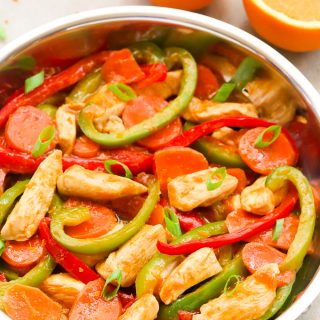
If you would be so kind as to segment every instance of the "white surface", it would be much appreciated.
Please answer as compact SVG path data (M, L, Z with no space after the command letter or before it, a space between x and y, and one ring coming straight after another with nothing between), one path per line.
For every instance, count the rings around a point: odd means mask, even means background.
M118 5L148 5L148 0L122 0L118 1L104 0L0 0L0 25L4 25L7 31L7 41L11 40L23 33L35 27L59 17L85 10ZM230 23L254 34L246 18L245 13L240 0L216 0L211 6L201 12L210 16ZM315 86L320 91L320 77L318 77L320 69L320 51L301 54L296 54L283 52L307 77ZM310 310L298 320L316 320L320 319L320 310L317 310L320 305L320 296ZM2 44L4 43L0 43L0 49Z

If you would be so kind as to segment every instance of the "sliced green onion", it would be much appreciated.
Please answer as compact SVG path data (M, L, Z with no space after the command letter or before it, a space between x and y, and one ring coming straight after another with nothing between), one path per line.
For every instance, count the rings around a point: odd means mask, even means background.
M30 77L25 80L25 93L28 93L41 85L44 81L44 72L43 70L38 73Z
M230 82L234 83L237 85L238 89L242 90L246 85L248 82L252 81L254 77L257 70L261 67L261 63L257 60L251 57L246 57L241 63L236 72L233 76Z
M129 179L132 179L133 177L133 175L129 168L124 164L116 160L114 160L110 159L112 160L105 160L104 165L107 172L111 174L115 174L112 170L111 166L115 164L119 165L124 169L125 173L125 177Z
M164 209L164 217L166 225L166 227L171 234L176 237L178 237L182 235L179 220L175 212L171 209L167 207L165 208Z
M108 90L109 90L115 94L118 98L126 102L127 102L135 98L136 96L135 92L128 86L122 83L117 83L119 84L111 84L108 86Z
M284 219L283 217L282 219L278 219L276 222L276 224L273 231L272 241L277 241L279 238L281 234L283 229Z
M235 83L224 83L219 89L214 96L212 100L216 102L223 102L227 101L229 97L233 91L235 89L236 85Z
M237 275L231 275L228 279L224 287L224 294L228 297L232 296L235 292L238 286L241 281L241 276ZM234 281L232 280L235 279L234 289L233 287L233 289L229 291L228 289L230 285L230 282Z
M117 269L111 273L106 280L102 292L102 297L107 301L111 300L112 299L117 296L118 291L119 291L122 279L121 269ZM113 291L109 292L108 291L108 284L114 281L115 280L117 281L117 285Z
M0 256L1 256L5 249L5 244L3 240L1 238L0 241Z
M210 191L216 190L218 188L222 185L225 179L227 174L226 167L222 167L217 169L209 175L209 176L206 183L207 185L207 190ZM213 176L218 176L220 179L217 181L212 181Z
M38 157L45 153L53 140L55 136L55 129L53 125L50 125L42 130L38 137L38 138L33 148L32 153L31 153L33 157Z
M6 38L6 31L3 25L2 27L0 24L0 41L4 41Z
M255 142L254 147L259 148L265 148L269 146L276 141L279 136L281 132L281 126L277 125L272 125L261 132L259 136L257 138ZM268 141L264 141L263 139L265 135L268 132L272 132L273 134L272 139Z

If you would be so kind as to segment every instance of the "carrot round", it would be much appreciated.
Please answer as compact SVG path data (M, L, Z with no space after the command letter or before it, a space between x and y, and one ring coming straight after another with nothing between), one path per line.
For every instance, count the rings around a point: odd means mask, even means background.
M202 100L205 99L210 99L213 95L219 88L219 83L216 77L210 69L203 65L199 64L198 65L197 67L198 71L198 75L197 86L195 92L195 96Z
M37 263L43 256L45 252L45 248L44 244L40 238L36 235L26 241L6 241L5 245L5 249L1 256L1 258L11 266L15 268L27 268L31 267Z
M279 136L272 144L267 147L262 148L254 147L258 136L266 129L262 127L258 127L253 129L249 130L241 137L238 150L241 157L244 162L254 171L261 174L266 175L270 173L274 169L280 166L289 165L289 166L294 165L297 159L296 151L291 143L286 136L281 132ZM269 135L269 132L265 134L264 140L268 141L273 137Z
M141 196L133 196L131 197L126 197L117 199L112 201L111 205L114 210L120 215L122 219L128 220L132 220L136 215L139 211L145 202L145 198ZM145 223L152 225L163 224L164 218L164 214L163 205L157 204L151 214L149 220Z
M7 290L5 294L3 299L3 303L5 311L11 319L16 320L57 320L61 319L62 311L62 306L50 298L43 292L40 289L18 284L15 284Z
M90 219L76 226L66 226L65 231L69 236L80 239L93 238L101 236L109 232L117 223L117 219L115 213L110 209L102 205L95 203L91 201L87 201L74 199L69 199L65 204L65 206L70 208L75 207L87 207L91 216Z
M101 279L100 279L89 282L81 292L80 292L75 301L73 305L69 314L69 320L107 320L117 320L121 314L122 310L122 306L120 301L117 296L111 300L107 301L102 297L102 290L105 282Z
M241 193L242 190L247 186L248 182L246 175L246 174L243 169L237 168L228 168L227 171L228 174L237 178L238 179L238 183L237 187L234 192L237 193Z
M162 190L166 190L168 182L172 179L179 176L207 169L208 167L208 163L205 157L201 153L190 148L178 147L172 147L156 152L154 155L154 170L157 177L159 181Z
M167 101L159 97L155 96L140 96L135 99L128 102L124 110L122 118L125 126L127 128L131 127L143 121L152 117L157 113L163 109L168 105ZM166 144L171 140L180 134L182 130L182 125L179 117L166 126L150 136L139 141L138 143L143 146L147 148L152 150L156 150L160 148Z
M85 136L83 135L76 139L76 141L72 151L72 154L82 158L92 158L97 156L99 152L100 148L100 146Z
M250 242L243 247L242 254L242 258L245 265L248 270L252 273L256 271L260 268L267 264L273 263L277 263L279 266L283 262L286 256L285 254L272 247L262 243L254 242ZM295 279L295 271L283 271L278 276L278 286L282 286L288 284Z
M31 153L32 150L42 130L47 127L53 124L53 120L48 114L41 110L37 108L30 106L26 106L18 109L11 115L6 125L5 130L5 139L9 147L24 152ZM48 148L47 152L48 151L54 148L57 142L55 138Z

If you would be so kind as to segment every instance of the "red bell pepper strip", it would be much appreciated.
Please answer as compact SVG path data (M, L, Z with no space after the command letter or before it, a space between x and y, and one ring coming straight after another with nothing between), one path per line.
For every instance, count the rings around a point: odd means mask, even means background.
M244 127L248 128L263 127L268 127L275 124L275 123L263 120L264 119L242 116L231 117L223 118L206 122L196 126L192 127L170 141L165 147L180 146L186 147L197 141L198 139L208 135L214 131L223 127ZM296 155L296 162L298 158L298 153L297 148L295 142L286 128L282 128L282 133L285 134L289 141L292 145L295 151Z
M91 269L78 258L61 246L52 236L50 232L49 226L51 219L47 217L41 220L39 227L39 234L41 238L45 241L46 248L53 258L58 263L68 272L74 277L79 280L86 284L89 282L101 278L98 274Z
M284 200L273 212L262 218L258 222L254 223L249 226L244 227L232 233L227 234L210 238L172 245L161 242L158 242L157 245L158 250L162 253L170 255L174 255L189 254L195 251L204 247L208 247L216 249L222 246L235 243L246 239L252 236L270 228L275 224L277 220L287 217L291 212L297 202L298 196L297 192L292 188Z
M178 218L180 225L181 228L183 232L187 232L191 230L206 224L206 221L200 216L196 213L195 212L185 213L177 212L176 210L176 214Z
M104 51L87 57L79 61L70 67L57 74L47 78L44 81L41 85L30 92L26 94L19 94L15 93L13 98L8 98L7 102L0 111L0 129L4 126L10 115L17 109L22 106L30 105L35 106L47 98L61 90L62 90L78 82L94 69L102 64L106 61L110 54L109 52Z
M179 312L178 310L178 314L179 320L192 320L193 316L193 315L197 314L195 312L191 312L185 311L180 310Z
M40 164L45 158L45 156L41 156L37 158L32 157L30 154L19 152L0 145L0 168L13 172L23 174L33 174ZM141 172L150 172L152 167L153 156L149 153L123 149L114 149L116 150L111 150L106 159L113 159L123 163L129 168L134 175L135 175ZM64 156L62 160L64 170L71 166L76 164L90 170L98 170L105 171L104 164L105 159L86 159L69 156ZM123 168L119 165L113 165L112 170L117 174L123 174Z
M137 88L143 88L150 85L154 83L161 82L165 80L167 76L167 72L168 70L165 64L158 63L156 64L150 64L140 65L141 70L143 71L146 77L146 78L136 83Z

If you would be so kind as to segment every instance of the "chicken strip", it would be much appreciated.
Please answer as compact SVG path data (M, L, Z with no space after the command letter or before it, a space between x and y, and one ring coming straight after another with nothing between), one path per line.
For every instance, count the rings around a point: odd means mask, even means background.
M1 237L5 240L10 240L25 241L32 237L37 231L40 221L47 213L54 194L58 177L62 174L62 152L59 150L55 150L40 164L32 177L19 201L15 206L1 231Z
M126 310L124 314L122 314L118 320L153 320L157 318L157 314L159 310L159 304L157 300L153 295L149 294L146 294L136 301Z
M106 279L111 273L117 269L121 270L122 276L121 287L128 287L134 284L137 275L142 268L152 257L157 251L156 245L158 241L166 241L166 237L164 227L161 225L150 226L152 225L144 225L142 229L132 238L127 242L118 250L110 254L105 261L97 265L96 269L101 276Z
M57 184L59 192L64 195L69 196L87 198L87 199L104 201L129 196L138 195L147 192L147 188L141 184L129 179L115 175L102 172L88 170L78 165L74 165L66 170L59 178Z
M200 309L201 314L194 315L192 319L195 320L246 320L253 320L258 318L264 314L271 306L276 296L277 282L277 276L280 272L277 264L269 264L260 268L252 275L248 277L236 287L235 292L230 296L223 294L218 298L214 299L203 305Z
M172 272L165 280L160 290L159 294L162 301L167 305L171 303L177 299L180 295L188 289L220 272L222 269L219 263L216 258L214 251L210 248L202 248L189 255L182 263L175 268Z
M237 178L227 174L221 186L213 190L208 190L206 183L208 179L218 168L212 168L181 176L177 177L170 181L168 185L168 194L171 205L182 211L190 211L199 206L209 206L218 201L228 196L236 189L238 182ZM215 180L213 176L213 181Z

